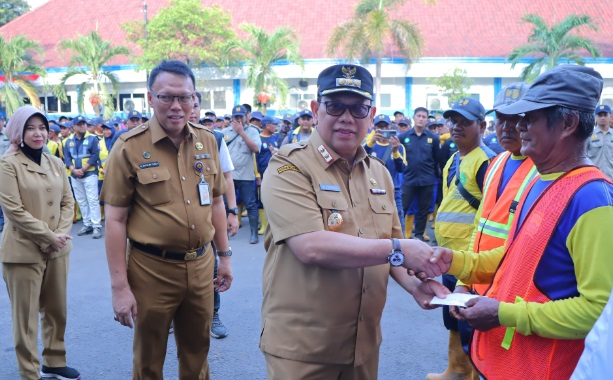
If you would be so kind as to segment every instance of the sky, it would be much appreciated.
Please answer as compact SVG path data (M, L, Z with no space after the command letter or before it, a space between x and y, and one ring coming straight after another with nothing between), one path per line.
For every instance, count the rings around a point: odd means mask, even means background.
M27 0L27 1L31 7L31 9L34 9L44 4L51 0Z

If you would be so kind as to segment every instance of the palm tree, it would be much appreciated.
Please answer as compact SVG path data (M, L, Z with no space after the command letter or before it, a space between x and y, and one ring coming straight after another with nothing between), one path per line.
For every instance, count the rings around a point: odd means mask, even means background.
M107 41L103 40L97 31L92 31L83 37L79 35L74 39L61 40L58 45L60 50L68 50L72 52L69 71L64 74L59 84L54 87L54 92L61 101L67 101L66 88L66 81L73 76L80 76L84 80L77 87L77 97L79 113L84 113L84 104L85 92L90 89L89 101L99 117L104 104L104 118L111 117L115 109L115 102L114 97L110 95L104 82L108 80L112 86L116 97L119 84L117 76L112 72L105 70L104 66L115 57L121 55L129 55L129 48L122 46L113 46Z
M19 89L29 98L32 105L36 107L40 107L40 102L38 93L34 85L25 73L29 73L43 77L47 74L45 69L34 59L35 54L41 55L43 51L42 45L38 42L29 39L22 35L6 40L0 35L0 71L4 77L4 82L0 90L0 94L5 102L7 115L8 116L12 115L15 110L24 104L24 100Z
M550 28L541 17L535 14L526 14L521 18L525 22L533 24L532 33L528 38L528 43L515 48L507 57L507 61L512 61L512 69L524 56L536 56L536 59L523 69L521 75L522 80L531 82L542 72L550 69L563 62L570 63L571 61L581 65L585 64L578 52L585 49L594 58L601 57L601 52L595 45L594 41L588 38L571 33L584 26L596 32L597 28L592 22L590 16L570 14L557 24L553 24Z
M247 86L254 89L254 103L264 114L269 105L279 100L281 105L285 106L288 93L288 85L285 79L279 77L273 67L275 63L284 60L297 64L304 70L304 64L300 52L300 44L298 38L293 29L286 27L280 27L274 30L269 34L264 29L252 24L244 23L240 28L249 34L248 39L239 39L229 42L226 49L229 54L236 49L241 50L246 63L249 67L246 82Z
M354 18L338 25L334 28L327 44L326 53L330 56L340 53L351 59L361 58L365 63L373 56L376 60L375 90L376 96L376 104L380 104L381 69L383 56L388 43L392 42L401 55L406 59L409 68L412 61L420 56L423 46L423 38L416 24L411 21L391 18L390 14L395 7L403 4L405 0L361 0L356 7ZM432 4L437 0L424 0L424 2Z

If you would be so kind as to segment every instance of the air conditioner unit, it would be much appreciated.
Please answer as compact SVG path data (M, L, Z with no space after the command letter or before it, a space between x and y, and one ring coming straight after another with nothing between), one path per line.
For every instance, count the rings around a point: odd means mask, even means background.
M297 107L299 111L307 110L310 109L310 101L303 99L298 102L298 107Z
M139 112L144 112L144 99L140 98L135 98L131 99L125 99L123 103L123 109L125 113L128 113L134 110L138 111Z

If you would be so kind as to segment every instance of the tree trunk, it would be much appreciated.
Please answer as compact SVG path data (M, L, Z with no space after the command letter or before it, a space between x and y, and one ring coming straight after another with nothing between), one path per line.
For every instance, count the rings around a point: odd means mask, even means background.
M380 90L381 86L381 79L382 63L381 52L379 52L376 59L376 68L375 85L375 89L376 99L375 106L380 108L381 106L380 102L381 98Z

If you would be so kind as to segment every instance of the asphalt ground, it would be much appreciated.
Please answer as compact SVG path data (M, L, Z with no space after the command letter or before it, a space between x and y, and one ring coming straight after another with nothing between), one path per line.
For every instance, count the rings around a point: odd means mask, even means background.
M68 320L65 338L68 356L68 365L78 369L85 380L109 379L114 380L131 379L133 331L113 321L110 284L104 248L104 239L93 240L90 234L79 238L76 234L82 223L76 223L72 230L74 248L71 254L68 288ZM261 275L265 254L262 235L258 245L248 245L248 222L244 217L243 226L231 241L233 252L232 262L234 275L233 287L221 296L220 315L230 334L223 340L211 339L209 358L212 379L258 380L266 378L265 360L258 347L261 319ZM422 310L406 292L391 279L388 286L388 297L382 320L383 341L380 352L379 379L424 379L428 372L440 372L445 369L447 361L447 332L443 326L440 309L429 311ZM11 331L10 306L5 286L0 286L0 380L19 379ZM178 373L175 342L171 334L168 341L164 375L164 379L178 379ZM432 229L428 228L428 235L433 236ZM43 349L39 337L39 350Z

